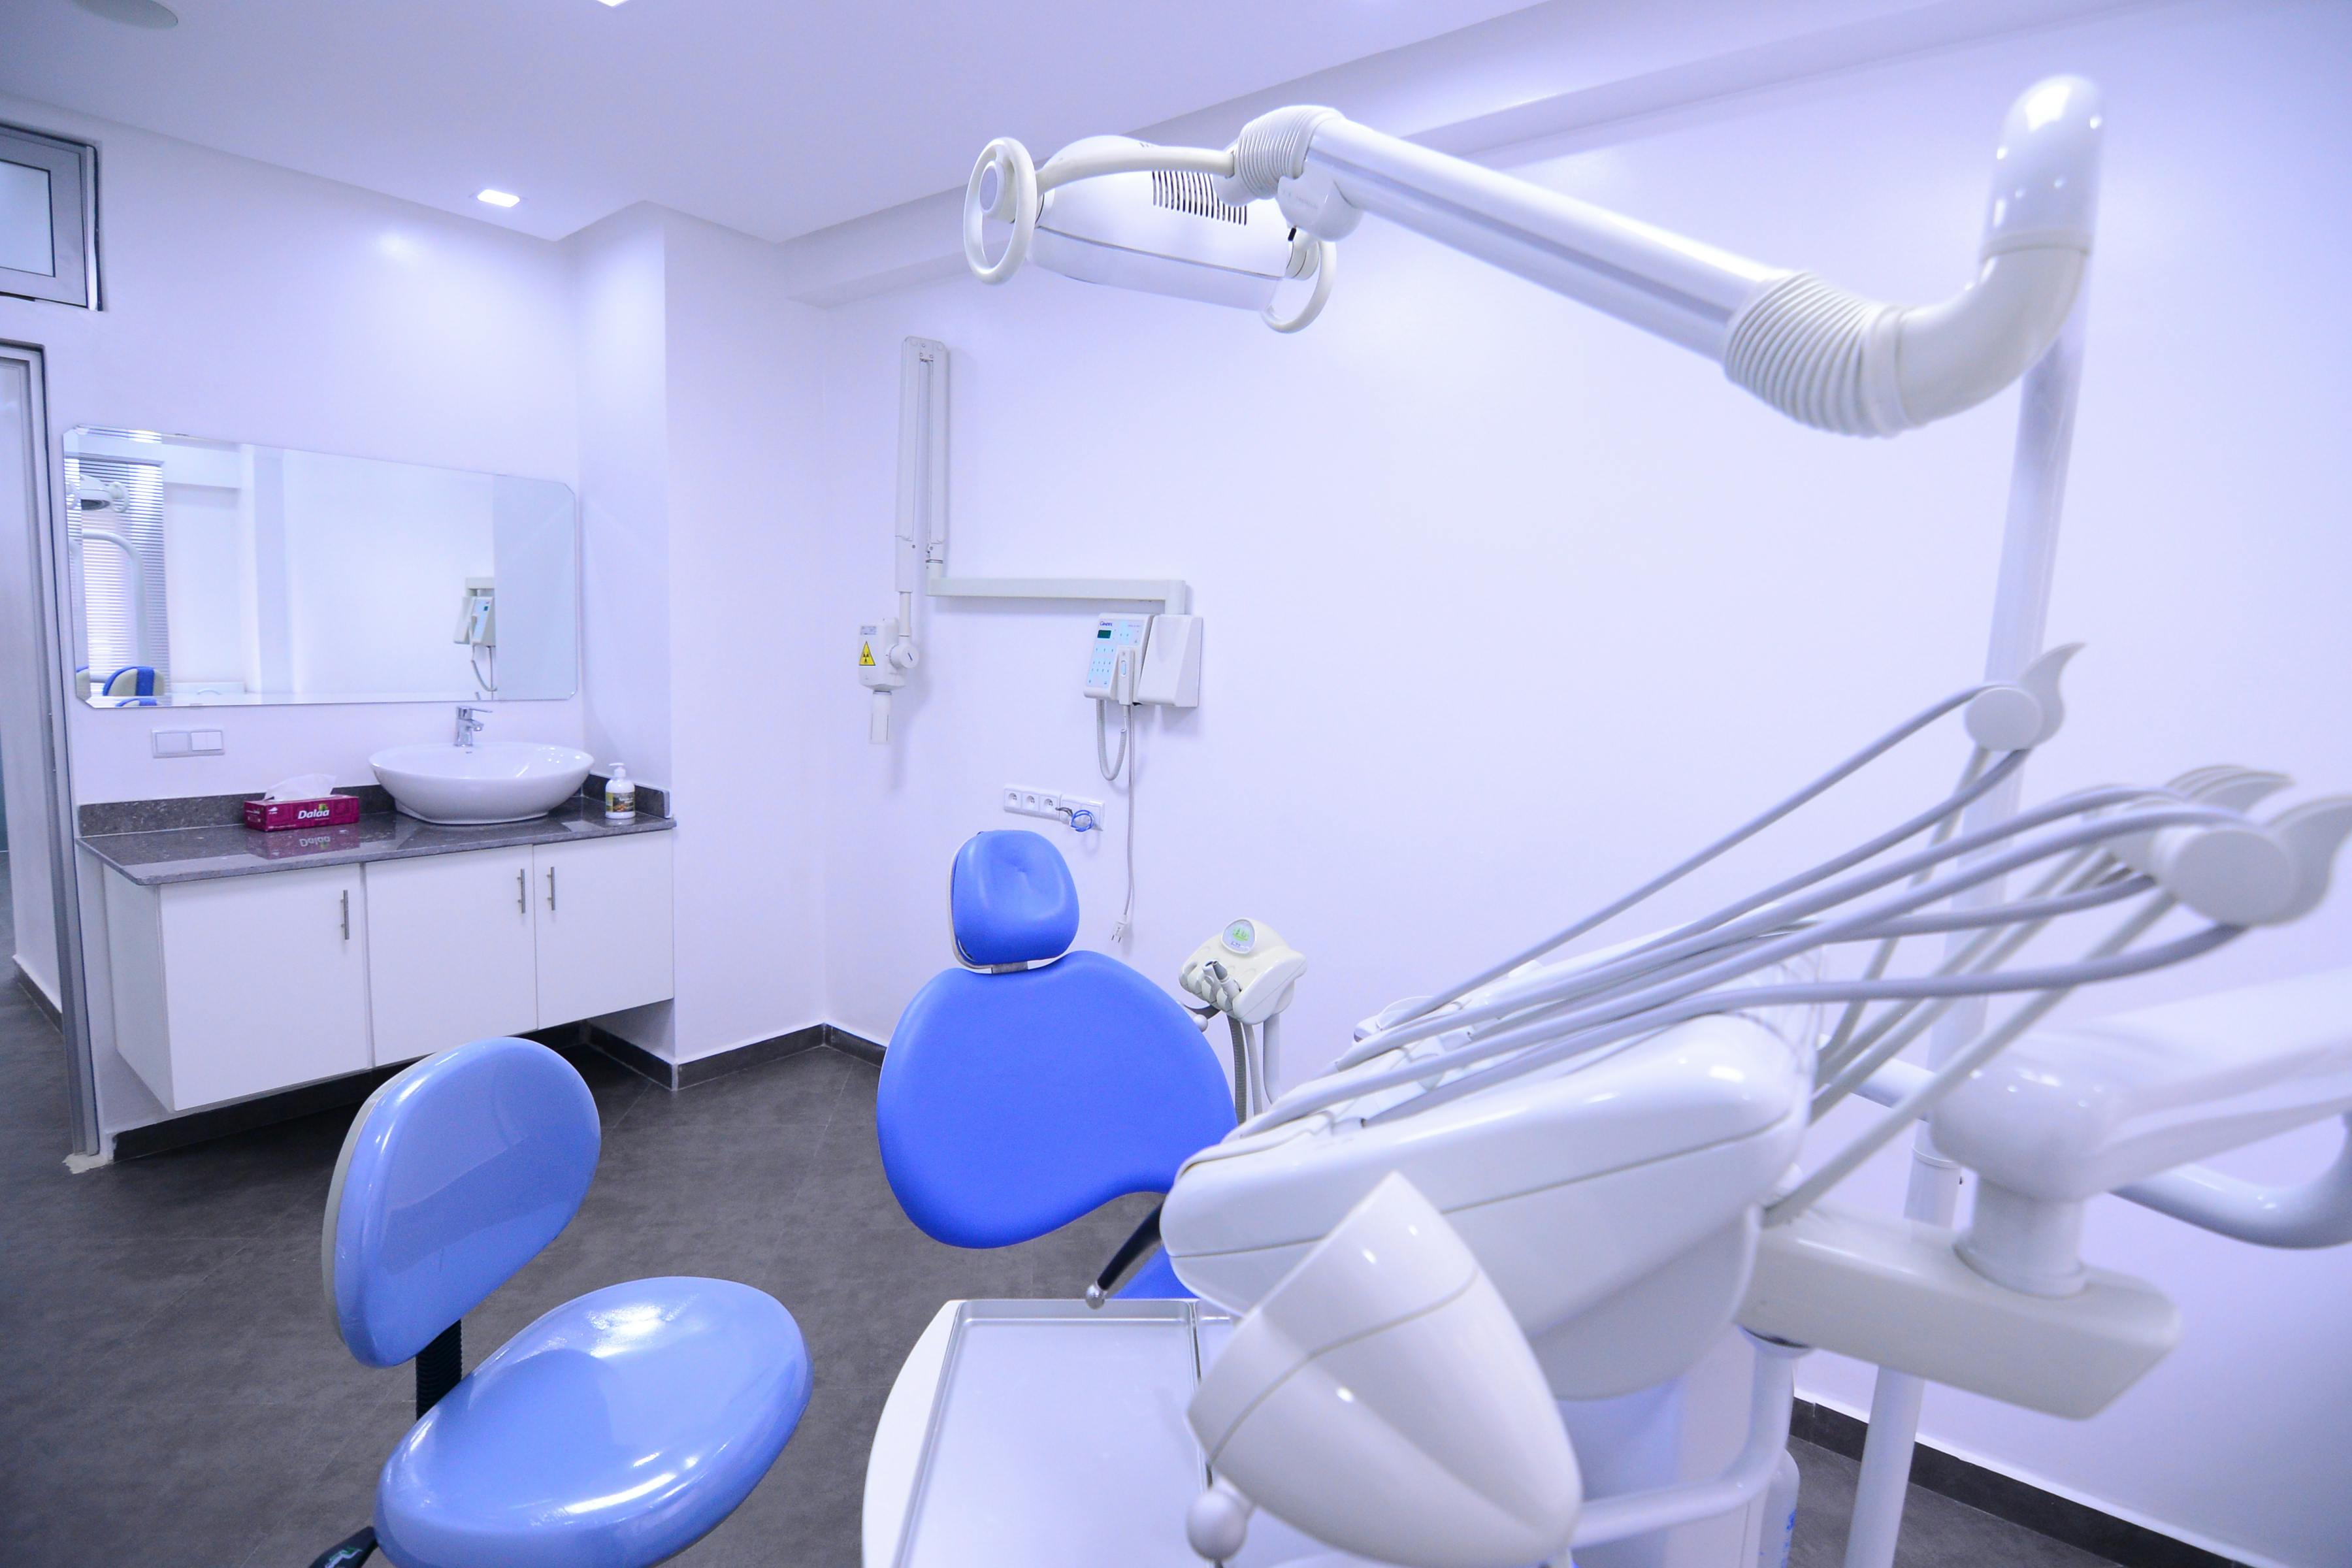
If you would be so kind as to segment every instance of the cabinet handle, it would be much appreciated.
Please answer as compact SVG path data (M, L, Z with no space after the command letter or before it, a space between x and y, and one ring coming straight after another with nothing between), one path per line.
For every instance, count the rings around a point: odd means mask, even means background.
M351 937L350 893L347 889L341 893L341 918L342 937L347 942Z
M556 879L555 868L551 866L547 870L548 890L548 906L551 912L557 909Z
M518 907L519 912L528 913L527 898L527 871L518 868Z

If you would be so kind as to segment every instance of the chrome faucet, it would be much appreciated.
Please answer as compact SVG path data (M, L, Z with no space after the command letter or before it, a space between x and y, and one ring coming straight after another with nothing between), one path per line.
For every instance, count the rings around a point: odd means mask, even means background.
M479 709L461 704L457 710L455 745L469 750L473 749L476 736L486 728Z

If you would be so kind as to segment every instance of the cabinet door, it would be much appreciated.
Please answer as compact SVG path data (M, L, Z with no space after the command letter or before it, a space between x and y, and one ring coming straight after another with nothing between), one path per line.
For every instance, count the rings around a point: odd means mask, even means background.
M539 1022L542 1027L668 998L673 994L671 831L661 831L617 837L537 847L533 849Z
M160 926L173 1107L181 1110L366 1069L371 1064L368 1024L366 913L360 867L319 868L165 886L160 892Z
M410 1060L477 1039L520 1033L538 1026L533 921L529 892L533 859L528 846L368 864L364 871L369 917L369 967L374 1063L381 1066Z

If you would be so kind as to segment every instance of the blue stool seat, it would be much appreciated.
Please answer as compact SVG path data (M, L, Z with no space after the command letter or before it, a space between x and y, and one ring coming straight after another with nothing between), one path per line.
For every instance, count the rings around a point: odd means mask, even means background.
M726 1280L667 1277L610 1287L578 1298L536 1320L477 1368L411 1429L382 1470L375 1512L377 1538L398 1568L606 1568L657 1563L681 1551L727 1517L763 1478L784 1447L809 1398L812 1371L802 1336L789 1312L764 1292Z
M580 1208L596 1167L602 1140L594 1100L575 1068L546 1047L513 1037L477 1041L428 1058L385 1082L359 1111L337 1162L321 1231L323 1284L337 1331L356 1358L373 1367L415 1362L418 1419L380 1471L374 1521L319 1558L312 1568L358 1568L380 1545L394 1568L647 1568L681 1552L728 1517L768 1473L803 1413L812 1388L808 1352L792 1315L772 1297L745 1284L699 1278L656 1278L597 1289L542 1315L462 1378L462 1319L560 1236Z

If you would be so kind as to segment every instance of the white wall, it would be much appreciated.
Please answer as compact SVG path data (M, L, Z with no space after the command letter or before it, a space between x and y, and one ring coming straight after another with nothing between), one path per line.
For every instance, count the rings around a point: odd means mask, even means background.
M953 350L952 557L958 574L1184 575L1208 621L1203 707L1143 727L1137 964L1164 979L1198 938L1241 912L1272 920L1315 963L1288 1031L1294 1075L1330 1055L1354 1016L1454 975L1628 885L1981 668L2015 399L1887 444L1802 431L1727 384L1717 368L1374 221L1348 242L1342 285L1321 323L1286 340L1243 316L1028 275L1001 291L960 279L889 294L837 312L827 418L835 466L834 635L887 609L898 340L916 332ZM2048 70L2084 69L2108 89L2111 143L2085 398L2051 633L2091 643L2070 679L2070 729L2033 773L2032 794L2226 759L2283 767L2323 788L2352 784L2352 622L2342 613L2352 460L2336 427L2352 390L2338 230L2352 191L2342 79L2352 16L2330 5L2162 6L1615 125L1503 158L1532 179L1891 299L1940 299L1969 274L1995 126L2012 95ZM2189 1342L2098 1421L2073 1426L1937 1390L1926 1422L1935 1440L2258 1561L2345 1564L2344 1455L2352 1450L2351 1257L2259 1254L2109 1204L2094 1217L2092 1257L2157 1279L2183 1303ZM921 981L948 963L943 869L970 831L1010 826L992 793L1012 781L1084 793L1096 784L1091 710L1077 690L1085 610L926 605L923 665L887 750L863 745L865 699L842 658L824 694L824 743L836 768L826 920L832 1016L879 1039ZM1944 736L1660 903L1661 921L1916 807L1958 766L1960 741ZM2190 972L2079 1000L2078 1013L2346 962L2352 902L2246 942ZM1118 811L1109 836L1071 845L1090 944L1101 944L1118 894ZM1808 1392L1856 1405L1867 1396L1858 1370L1813 1357ZM2309 1168L2296 1140L2241 1164ZM1883 1170L1866 1201L1896 1201Z
M593 226L566 243L573 276L579 363L580 454L583 531L583 699L587 748L601 760L624 762L641 778L659 783L670 778L669 654L665 257L661 214L637 206Z
M821 313L789 298L777 248L660 209L635 208L574 238L583 351L583 437L588 504L586 710L589 748L671 788L677 811L677 1001L607 1020L608 1027L680 1062L785 1033L824 1018L821 892L824 776L811 748L827 593L821 468L825 328Z
M569 261L558 247L369 193L37 105L0 98L0 119L94 141L101 150L103 311L0 298L0 336L47 347L52 437L79 424L124 426L562 480L577 486L579 448ZM438 702L212 710L228 742L220 758L152 759L149 731L184 724L152 710L76 710L72 719L77 800L96 801L235 792L317 768L347 784L369 781L366 754L385 745L446 735L450 707ZM494 710L492 735L579 743L582 709L575 700L504 704Z
M666 223L673 775L679 800L676 1056L682 1061L780 1034L825 1018L824 919L826 659L838 595L826 574L831 523L822 407L827 338L824 315L790 299L777 248L692 219L672 216Z

